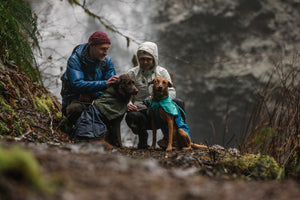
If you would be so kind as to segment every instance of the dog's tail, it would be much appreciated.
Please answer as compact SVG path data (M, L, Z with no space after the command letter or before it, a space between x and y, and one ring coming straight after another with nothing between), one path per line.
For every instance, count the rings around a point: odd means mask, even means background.
M209 148L205 145L201 145L193 143L191 143L191 147L194 149L207 149Z

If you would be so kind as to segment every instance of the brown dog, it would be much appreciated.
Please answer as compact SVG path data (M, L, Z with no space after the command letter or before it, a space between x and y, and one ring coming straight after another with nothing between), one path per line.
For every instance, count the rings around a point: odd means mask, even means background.
M198 149L203 148L208 148L204 145L199 145L191 142L191 140L187 132L186 132L181 128L177 128L175 121L175 116L166 112L160 105L158 109L158 113L157 115L151 106L149 110L149 115L150 115L153 134L153 141L151 149L155 149L156 141L157 125L157 121L160 120L164 121L167 125L167 132L163 131L164 138L158 142L159 146L166 149L166 151L170 151L174 148L175 149L184 149L188 150L194 148ZM157 77L148 84L153 84L153 93L151 97L153 102L158 102L163 100L167 100L168 96L168 87L175 87L168 80L162 77ZM161 119L156 119L158 115Z
M132 95L136 95L138 91L133 81L128 75L124 74L119 76L119 77L112 86L107 89L105 93L95 100L95 104L103 115L101 118L106 125L108 130L104 139L109 143L115 146L121 147L122 145L121 140L121 136L120 125L124 115L127 109L127 105Z

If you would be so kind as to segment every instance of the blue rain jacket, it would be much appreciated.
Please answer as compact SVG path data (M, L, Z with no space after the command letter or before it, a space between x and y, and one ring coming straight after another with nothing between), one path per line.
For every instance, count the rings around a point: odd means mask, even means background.
M81 94L87 94L94 99L98 97L103 94L107 87L106 84L107 80L116 74L115 70L114 65L110 57L106 56L104 61L97 61L91 60L88 56L88 47L87 43L85 44L79 45L74 49L72 54L69 58L67 63L67 67L66 71L61 78L62 82L62 88L61 92L62 100L62 112L65 114L67 104L71 102L74 99L78 99Z

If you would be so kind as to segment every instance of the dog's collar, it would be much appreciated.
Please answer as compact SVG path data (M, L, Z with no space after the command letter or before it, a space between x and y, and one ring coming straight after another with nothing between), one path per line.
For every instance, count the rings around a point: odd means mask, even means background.
M154 102L155 101L160 101L169 97L169 94L165 96L161 97L158 97L153 94L152 94Z

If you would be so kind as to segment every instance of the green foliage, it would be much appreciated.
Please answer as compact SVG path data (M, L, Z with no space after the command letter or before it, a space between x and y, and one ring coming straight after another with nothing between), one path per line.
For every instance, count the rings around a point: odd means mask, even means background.
M0 148L0 175L10 173L18 174L19 178L21 178L26 182L33 185L34 186L40 186L40 171L39 166L37 162L31 153L20 148L14 148L10 149L6 149Z
M11 133L10 132L9 128L5 125L7 124L3 122L1 118L0 119L0 135L5 134Z
M55 111L55 107L51 98L49 95L45 95L43 94L40 98L38 97L34 97L34 102L35 108L46 115L48 115L54 111Z
M275 159L266 155L256 154L258 155L252 154L246 154L237 159L233 157L228 157L221 161L221 164L230 171L248 177L261 180L274 179L281 179L283 176L283 169L279 167L278 163L275 160Z
M32 49L36 47L39 49L38 39L39 33L37 29L37 24L36 17L33 17L29 3L25 1L21 0L0 0L0 60L4 63L9 63L13 62L32 79L36 81L41 81L39 71L36 64Z
M282 60L275 65L273 70L271 70L267 81L263 87L258 89L257 99L246 128L246 133L240 146L241 153L259 153L268 155L274 158L285 171L286 175L299 176L297 169L298 157L300 150L300 143L299 139L300 133L300 86L299 82L300 76L300 58L299 53L297 53L290 58L282 58Z
M0 146L0 178L8 180L11 179L17 179L18 183L23 185L35 192L41 192L50 194L55 192L55 188L54 182L50 182L46 180L42 177L39 164L32 153L25 149L18 147L4 148Z
M11 106L7 104L2 96L0 96L0 104L1 108L0 111L4 113L10 114L10 115L14 116L16 115L14 111Z
M267 147L269 142L278 137L281 137L277 135L279 134L271 128L269 127L265 128L262 128L259 132L259 134L252 138L253 142L257 146L259 146L260 152L260 153L265 154L267 149L265 148Z
M0 112L2 113L6 113L7 115L11 115L11 116L13 120L14 134L17 136L22 135L25 129L28 128L29 125L27 124L26 120L21 120L12 107L6 103L4 98L0 95ZM7 124L8 124L10 120L0 115L0 135L5 135L11 133L11 130L8 128Z

